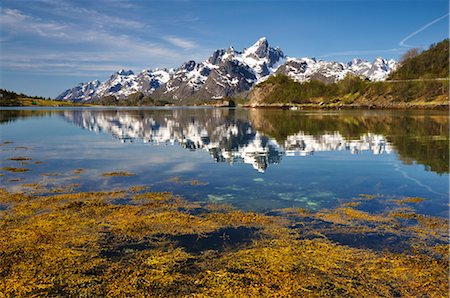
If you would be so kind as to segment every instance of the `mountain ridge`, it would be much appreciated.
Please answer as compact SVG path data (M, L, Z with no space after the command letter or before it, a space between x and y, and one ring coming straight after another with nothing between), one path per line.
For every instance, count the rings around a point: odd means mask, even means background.
M326 61L314 58L295 58L286 56L280 48L270 46L267 38L262 37L251 46L240 51L233 48L215 50L208 59L202 62L191 60L184 63L177 69L145 69L137 74L130 70L120 70L116 72L103 82L96 80L80 84L61 93L56 99L77 102L94 102L104 97L111 96L122 99L139 92L146 96L150 96L159 100L167 100L173 102L177 102L188 99L220 99L250 91L254 86L266 80L272 75L283 74L298 82L317 80L327 83L333 83L341 80L350 74L372 81L384 81L388 76L399 64L393 60L388 60L378 57L372 62L360 59L354 59L346 63L331 61Z

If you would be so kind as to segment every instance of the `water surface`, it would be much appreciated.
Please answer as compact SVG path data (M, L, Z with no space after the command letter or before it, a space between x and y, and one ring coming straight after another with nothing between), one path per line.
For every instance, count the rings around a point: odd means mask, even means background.
M295 111L247 109L173 108L140 109L136 108L100 108L20 109L0 110L1 140L9 142L0 147L2 167L18 167L21 162L8 160L12 157L23 156L33 159L19 166L29 168L29 172L9 174L1 177L3 186L13 189L24 183L40 181L46 183L76 183L81 191L118 189L135 185L146 185L153 191L170 191L191 200L227 203L246 210L268 210L287 207L302 207L315 210L333 207L360 194L376 194L387 198L410 196L428 198L417 207L426 214L447 216L448 206L449 120L446 112L431 111ZM128 177L103 177L102 172L127 171L136 175ZM73 169L83 169L82 173L73 173ZM371 208L378 208L375 203Z

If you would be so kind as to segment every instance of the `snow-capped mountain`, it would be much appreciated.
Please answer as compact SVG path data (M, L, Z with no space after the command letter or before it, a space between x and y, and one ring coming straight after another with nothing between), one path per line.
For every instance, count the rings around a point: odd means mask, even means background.
M101 84L97 81L85 83L63 92L57 99L75 101L82 101L93 100L110 95L120 98L125 98L131 94L141 92L154 98L175 101L192 98L215 99L231 96L248 91L255 85L267 79L272 74L285 74L297 81L319 80L329 83L339 81L349 74L356 75L374 81L383 81L399 64L393 60L386 60L380 57L375 59L373 63L365 60L355 59L347 63L320 60L315 58L291 58L286 56L281 49L270 46L267 40L264 36L251 46L239 52L232 47L226 50L222 49L217 50L204 62L188 61L175 70L160 69L150 70L145 70L136 75L131 71L122 70L115 73L107 80Z
M81 83L71 89L69 89L60 94L56 99L60 100L77 101L85 101L89 100L93 98L97 89L101 84L101 82L97 80L93 81L92 81L85 83Z
M206 98L220 98L233 95L248 90L257 83L260 79L273 73L278 65L285 57L282 51L278 48L270 47L266 38L261 38L255 44L241 52L237 51L232 47L227 50L221 49L216 51L205 61L201 63L190 61L182 65L176 72L168 83L155 93L156 97L167 99Z
M343 79L350 74L374 81L381 81L387 78L390 72L396 69L397 65L397 62L393 60L388 60L378 57L372 63L368 61L360 59L354 59L348 63L332 62L320 60L313 58L288 58L287 61L276 70L277 75L279 73L287 75L299 82L302 82L312 80L318 80L329 83L336 82Z
M62 93L55 99L62 100L74 101L76 102L93 100L112 95L118 98L125 98L130 95L137 92L141 92L147 95L151 94L162 85L166 84L169 80L173 70L164 69L144 70L136 75L131 70L125 71L123 69L111 75L109 79L101 83L98 80L86 83L81 83L77 86Z

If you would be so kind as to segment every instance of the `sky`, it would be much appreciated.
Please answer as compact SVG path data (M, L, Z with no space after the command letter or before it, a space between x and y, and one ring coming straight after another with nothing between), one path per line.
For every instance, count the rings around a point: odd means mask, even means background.
M202 61L208 58L214 50L231 46L238 50L251 46L260 37L266 36L271 46L279 46L288 57L315 57L325 60L346 62L354 58L372 60L378 56L397 59L411 47L426 49L431 44L449 37L449 4L447 0L352 0L299 0L295 1L275 0L196 0L159 1L130 0L126 1L112 0L0 0L0 88L33 95L53 98L65 90L80 83L98 79L102 81L119 69L130 69L137 73L143 69L164 68L176 68L188 60Z

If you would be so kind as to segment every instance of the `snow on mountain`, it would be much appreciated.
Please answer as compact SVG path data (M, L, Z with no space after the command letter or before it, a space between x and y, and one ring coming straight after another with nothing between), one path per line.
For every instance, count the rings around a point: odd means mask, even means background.
M138 90L144 93L149 95L153 93L157 89L168 82L173 71L174 70L162 69L157 69L151 70L144 70L136 76L136 80L138 85Z
M281 66L277 69L276 74L284 74L289 76L295 80L300 82L312 80L318 80L323 81L328 83L335 82L344 78L349 72L345 64L337 62L331 62L319 60L315 58L288 58L286 62Z
M238 61L252 69L255 75L258 80L274 72L281 62L283 62L285 57L284 53L278 48L274 48L269 46L267 39L263 37L250 47L246 49L241 53L237 52L232 52L234 53L228 55L225 59L233 59Z
M62 93L56 97L57 100L74 101L86 101L92 98L94 95L97 89L100 85L100 81L97 80L85 83L81 83L73 88L67 90Z
M174 91L179 90L183 90L187 89L193 92L198 90L205 82L211 70L211 66L206 63L198 63L192 60L185 63L178 68L166 83L165 87L166 91L165 93Z
M387 60L380 57L377 57L372 64L372 66L367 75L368 78L373 81L380 81L385 80L388 75L392 70L396 69L397 65L396 61L392 60Z
M289 58L278 48L271 47L265 37L258 40L251 46L239 52L232 47L226 50L222 49L217 50L205 61L199 63L192 60L184 63L176 70L159 69L151 70L145 70L136 75L132 71L119 70L103 83L96 81L85 83L63 92L57 99L75 101L82 101L93 100L110 95L120 98L125 98L134 92L141 92L154 98L170 100L195 99L217 99L249 91L253 86L267 79L272 74L284 74L300 82L312 80L318 80L329 83L341 80L350 74L373 81L383 81L399 64L393 60L388 60L378 57L372 63L366 60L354 59L347 63L320 60L315 58Z
M99 86L95 94L98 98L105 97L111 95L115 95L116 97L123 98L129 95L138 91L138 86L135 74L130 70L126 71L122 69L110 76L110 78Z
M368 79L372 81L381 81L387 78L390 72L394 70L397 66L397 62L393 60L386 60L382 58L376 58L373 63L360 59L354 59L346 64L338 62L332 62L320 60L313 58L288 58L284 64L277 69L276 73L286 74L295 80L301 82L312 80L318 80L330 83L341 80L350 74L358 76L364 79Z
M144 70L136 76L131 70L126 71L122 69L111 75L109 79L101 83L99 80L86 83L81 83L77 86L71 89L69 89L60 94L56 99L61 100L74 101L74 102L94 100L103 97L111 95L121 98L125 98L131 94L139 92L149 95L151 94L162 85L168 82L173 71L165 69Z
M175 73L169 82L160 90L155 93L155 96L167 99L208 98L220 98L233 95L243 91L247 91L261 79L273 73L275 68L284 57L283 52L277 48L270 47L266 38L262 38L250 47L240 52L231 47L227 50L221 49L216 51L205 61L201 63L190 61L182 65Z

